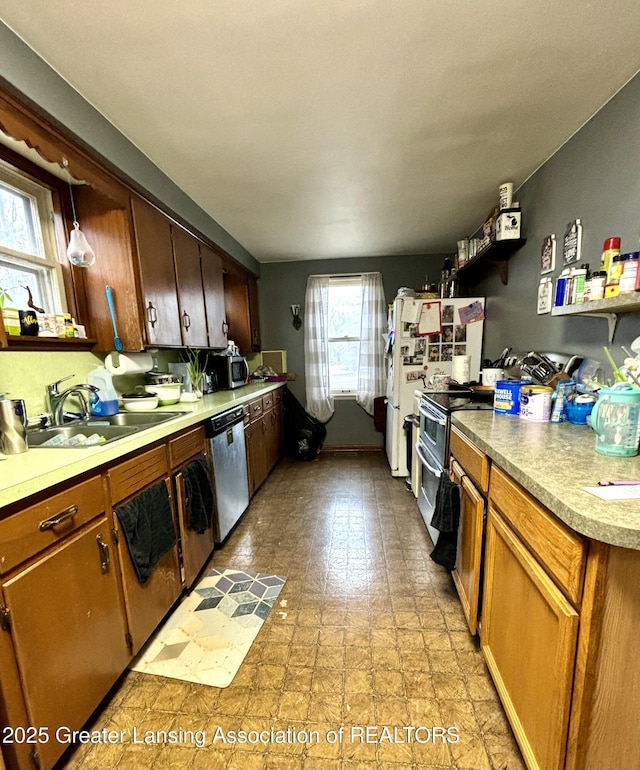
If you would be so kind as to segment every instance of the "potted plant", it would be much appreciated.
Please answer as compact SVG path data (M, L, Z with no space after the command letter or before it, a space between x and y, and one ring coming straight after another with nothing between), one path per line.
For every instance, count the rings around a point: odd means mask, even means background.
M195 349L187 348L186 351L188 371L193 390L197 398L201 398L203 394L202 380L206 372L208 354L202 355L200 349Z

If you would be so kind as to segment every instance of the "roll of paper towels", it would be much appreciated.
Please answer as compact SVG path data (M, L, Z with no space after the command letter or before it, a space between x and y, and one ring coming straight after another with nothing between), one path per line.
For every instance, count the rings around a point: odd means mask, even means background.
M129 353L125 354L116 352L107 354L105 361L105 368L113 375L118 375L147 372L151 370L153 366L153 360L151 354L147 353Z
M458 356L453 356L452 375L452 379L459 383L468 383L470 380L471 355L460 355Z

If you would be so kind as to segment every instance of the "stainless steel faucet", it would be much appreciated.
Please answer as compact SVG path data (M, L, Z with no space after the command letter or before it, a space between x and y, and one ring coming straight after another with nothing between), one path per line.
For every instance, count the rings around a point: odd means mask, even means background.
M74 385L60 392L58 386L63 382L75 376L76 375L70 375L47 386L47 392L54 425L62 425L64 421L64 404L69 396L73 396L77 397L81 405L82 411L82 419L89 417L89 404L85 393L93 394L99 392L99 389L92 385L83 383Z

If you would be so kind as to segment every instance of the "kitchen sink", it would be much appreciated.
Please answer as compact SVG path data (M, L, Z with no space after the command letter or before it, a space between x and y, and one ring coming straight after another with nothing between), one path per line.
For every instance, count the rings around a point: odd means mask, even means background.
M102 417L91 417L86 424L90 426L104 426L107 424L111 426L134 426L138 428L150 427L156 425L183 414L182 412L121 412L114 415Z
M52 427L28 432L27 441L30 448L79 448L103 445L169 420L181 414L180 412L160 412L156 413L136 412L125 412L114 415L96 418L91 418L87 421L71 423L63 426Z
M140 427L132 426L90 425L85 423L81 425L74 424L37 430L27 434L27 441L30 448L75 448L100 445L111 442L138 431Z

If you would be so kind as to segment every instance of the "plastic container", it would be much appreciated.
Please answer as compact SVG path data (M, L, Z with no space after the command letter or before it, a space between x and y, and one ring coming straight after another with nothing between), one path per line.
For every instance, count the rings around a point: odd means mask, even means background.
M520 418L532 422L544 422L549 421L551 413L553 388L540 385L524 385L521 389L519 398L520 402Z
M607 275L606 271L600 270L592 273L590 278L587 283L588 285L585 292L585 301L597 300L605 298L604 296Z
M585 286L587 278L589 266L588 263L584 263L579 268L574 271L572 297L572 304L575 304L584 302L584 296Z
M106 370L104 366L98 366L88 374L88 383L100 389L97 396L91 403L90 412L92 416L107 416L119 413L118 397L114 388L111 374Z
M581 402L575 400L571 401L567 401L564 406L567 418L570 423L580 425L586 425L588 417L592 412L595 402L592 400Z
M640 252L631 252L625 255L626 259L623 259L623 268L619 283L619 294L635 292L638 271L638 267Z
M570 274L569 268L565 268L557 279L556 282L556 287L554 299L554 306L559 307L564 306L568 279Z
M494 398L494 412L497 414L504 414L515 415L519 414L520 408L520 391L523 384L521 380L500 380L495 383Z
M598 453L617 456L634 456L638 454L638 448L640 433L640 388L635 388L626 383L617 383L610 388L600 388L599 396L591 415L591 424L596 434L596 441L595 448Z

